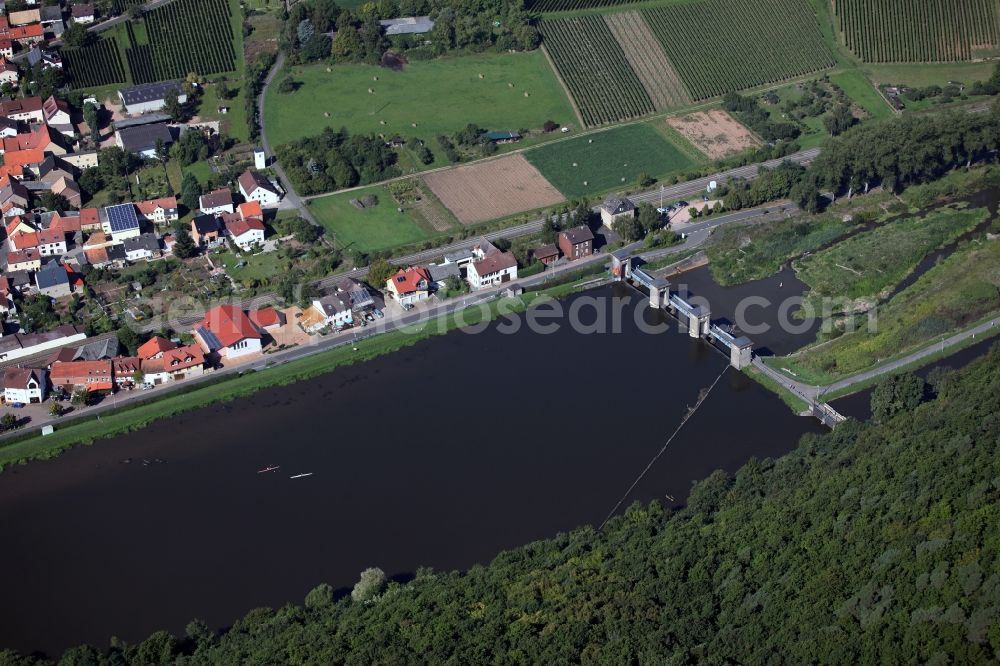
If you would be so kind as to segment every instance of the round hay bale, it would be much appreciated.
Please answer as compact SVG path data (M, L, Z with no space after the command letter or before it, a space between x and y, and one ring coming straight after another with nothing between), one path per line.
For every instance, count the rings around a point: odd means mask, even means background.
M479 73L478 76L479 79L484 79L485 77L483 73Z
M415 128L417 127L417 123L416 122L412 122L414 123L411 123L411 127Z
M621 182L625 182L627 178L623 177L621 178Z
M588 144L592 144L593 142L593 140L592 139L588 139Z
M526 91L523 94L524 97L530 97L530 93Z
M327 67L326 70L327 73L331 73L332 72L332 68L331 67Z
M585 180L584 182L583 180L583 185L585 186L589 185L589 182Z
M573 167L577 167L578 165L575 161L572 165Z
M324 117L330 117L330 113L328 112L324 112Z
M374 94L374 89L369 87L368 89L368 93L370 94Z
M515 85L511 82L508 82L508 86L509 88L513 88L514 86Z
M380 125L386 125L386 121L382 120L380 120Z
M376 81L376 83L379 79L379 77L377 76L373 76L373 81Z

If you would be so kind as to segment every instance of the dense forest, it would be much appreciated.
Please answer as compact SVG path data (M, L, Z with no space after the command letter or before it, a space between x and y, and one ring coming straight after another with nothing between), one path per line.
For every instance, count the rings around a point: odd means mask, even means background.
M64 655L61 664L216 664L667 663L994 663L1000 655L1000 455L1000 346L961 371L934 371L928 382L897 380L874 392L875 421L847 421L830 434L805 436L796 450L776 460L752 460L733 476L718 471L694 487L686 507L670 513L657 504L634 505L600 532L588 527L500 554L492 563L461 573L420 572L407 584L388 583L378 570L367 570L351 594L339 598L328 585L317 586L300 605L252 611L220 636L195 620L180 639L161 631L136 646L114 642L108 651L77 648ZM0 664L38 664L37 659L0 654Z

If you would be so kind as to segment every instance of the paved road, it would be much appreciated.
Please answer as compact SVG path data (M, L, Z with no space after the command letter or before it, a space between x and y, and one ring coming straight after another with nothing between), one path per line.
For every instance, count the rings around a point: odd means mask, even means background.
M268 89L284 64L285 56L283 52L279 52L275 62L266 77L257 101L260 129L260 137L262 146L267 156L274 156L267 135L265 117L265 100ZM317 222L287 176L279 162L274 158L271 167L280 180L285 192L284 201L298 210L301 217L317 226Z
M787 390L810 403L820 402L825 394L837 392L863 382L885 375L893 373L909 365L928 358L960 343L995 329L1000 323L999 317L971 328L954 334L940 341L900 358L887 362L876 367L823 386L816 386L799 381L785 372L768 366L759 357L754 359L755 366Z

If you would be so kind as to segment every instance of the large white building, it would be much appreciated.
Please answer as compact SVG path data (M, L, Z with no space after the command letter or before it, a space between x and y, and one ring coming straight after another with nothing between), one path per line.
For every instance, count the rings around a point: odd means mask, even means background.
M472 262L469 266L467 272L468 280L473 289L481 289L508 282L517 279L517 260L511 252L495 252Z
M119 91L119 97L128 114L133 115L163 110L166 105L166 99L170 91L176 91L178 95L178 101L182 104L188 100L180 81L173 80L141 85Z

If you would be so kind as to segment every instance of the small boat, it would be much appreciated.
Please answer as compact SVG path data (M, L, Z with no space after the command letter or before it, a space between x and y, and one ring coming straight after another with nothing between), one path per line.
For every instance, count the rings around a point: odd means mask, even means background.
M296 479L310 476L314 473L308 472L310 473L304 473L296 475L291 476L290 479Z
M272 465L257 471L258 474L267 473L275 471L280 469L280 466L278 466Z

